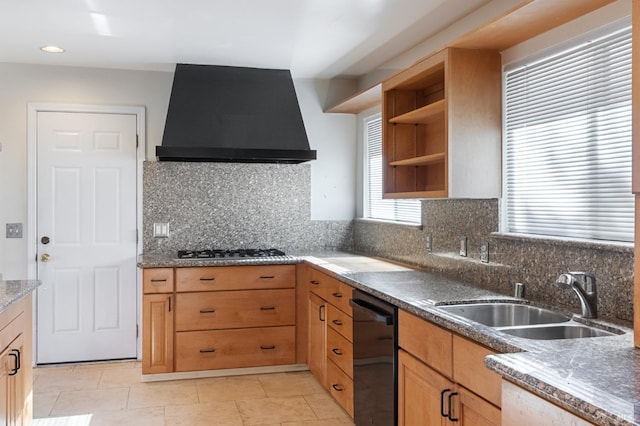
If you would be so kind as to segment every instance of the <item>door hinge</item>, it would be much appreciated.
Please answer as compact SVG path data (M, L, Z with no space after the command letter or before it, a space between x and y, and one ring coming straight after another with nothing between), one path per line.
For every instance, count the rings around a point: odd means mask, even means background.
M136 338L140 337L139 336L139 326L140 325L136 324Z
M140 135L136 134L136 148L140 147L139 146L139 136Z

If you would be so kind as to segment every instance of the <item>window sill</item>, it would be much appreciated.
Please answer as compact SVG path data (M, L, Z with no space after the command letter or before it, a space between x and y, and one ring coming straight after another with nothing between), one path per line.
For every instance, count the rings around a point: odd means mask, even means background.
M555 246L609 251L634 254L634 243L628 242L608 242L597 240L580 239L565 237L537 236L539 235L508 233L495 232L491 234L492 238L506 240L516 241L526 243L551 245Z
M377 219L367 218L356 218L355 221L359 222L368 223L372 223L392 225L400 226L419 230L423 230L423 225L417 223L403 222L388 220Z

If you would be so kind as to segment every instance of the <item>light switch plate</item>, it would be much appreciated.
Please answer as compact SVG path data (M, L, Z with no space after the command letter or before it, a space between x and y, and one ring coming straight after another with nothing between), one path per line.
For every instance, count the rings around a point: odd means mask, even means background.
M6 226L6 238L22 238L23 228L23 227L22 223L7 223Z
M467 238L466 236L462 236L461 238L460 236L460 253L459 251L460 256L467 257Z
M169 236L169 223L153 223L153 237L156 238L168 238Z

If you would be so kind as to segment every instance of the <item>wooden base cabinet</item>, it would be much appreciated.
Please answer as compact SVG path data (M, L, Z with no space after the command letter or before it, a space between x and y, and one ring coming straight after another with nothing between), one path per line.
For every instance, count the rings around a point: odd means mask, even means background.
M246 266L176 268L175 347L175 371L179 372L294 364L296 360L296 274L295 265L254 265Z
M349 304L352 293L352 288L327 274L310 267L307 274L309 290L308 307L308 342L307 361L310 370L319 381L333 396L352 418L354 413L353 382L353 342L352 310Z
M398 365L398 426L439 425L496 426L501 424L500 400L501 396L501 377L484 366L484 357L495 352L403 311L399 311L399 343L400 347Z
M159 268L155 269L144 269L143 274L143 293L142 346L142 374L170 373L174 371L173 361L174 357L174 312L175 298L173 293L174 289L174 275L173 268Z
M7 425L30 425L32 420L32 354L31 343L32 339L31 322L31 308L32 300L30 295L10 307L0 315L0 346L2 351L0 355L0 424Z

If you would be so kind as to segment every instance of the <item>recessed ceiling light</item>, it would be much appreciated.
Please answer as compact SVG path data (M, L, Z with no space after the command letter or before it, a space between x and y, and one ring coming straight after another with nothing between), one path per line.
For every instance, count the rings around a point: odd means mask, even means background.
M49 53L61 53L65 52L65 49L62 48L57 46L42 46L40 49L41 51Z

